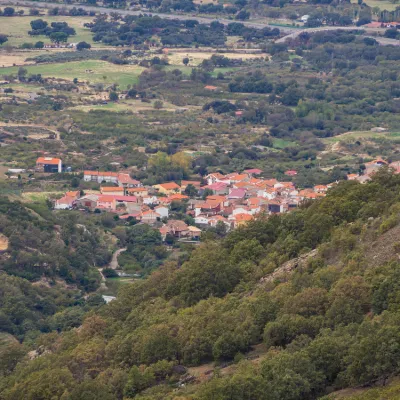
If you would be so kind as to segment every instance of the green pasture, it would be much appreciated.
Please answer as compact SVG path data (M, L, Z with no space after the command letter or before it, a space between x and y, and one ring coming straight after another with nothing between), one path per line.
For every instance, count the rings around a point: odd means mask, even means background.
M5 45L19 46L25 43L35 43L38 41L42 41L46 44L50 43L50 39L46 36L42 35L36 36L31 36L27 33L31 30L30 21L41 18L50 24L53 22L67 22L69 26L73 27L76 31L76 36L70 36L69 41L75 43L82 41L85 41L96 47L100 46L105 47L100 43L95 43L92 39L92 34L89 29L84 27L84 23L93 21L93 17L85 16L81 17L59 16L31 16L28 15L20 17L0 17L0 27L1 33L8 35L8 41Z
M398 5L398 4L392 2L388 0L364 0L364 4L365 3L372 8L375 7L379 7L381 11L386 10L390 11L394 11ZM357 0L351 0L352 3L357 3Z
M400 132L382 132L360 131L356 131L354 132L348 132L337 136L326 138L324 138L321 140L327 144L333 144L339 142L339 141L344 142L360 140L367 139L379 139L396 140L400 138Z
M143 67L132 65L116 65L105 61L95 60L80 61L64 63L33 65L29 65L25 67L29 74L41 74L46 78L59 78L69 80L76 78L80 81L88 82L92 84L98 83L102 83L106 85L115 84L119 84L121 89L125 89L128 85L137 83L139 74L145 69ZM9 74L16 74L19 67L7 67L5 68L0 68L0 75Z

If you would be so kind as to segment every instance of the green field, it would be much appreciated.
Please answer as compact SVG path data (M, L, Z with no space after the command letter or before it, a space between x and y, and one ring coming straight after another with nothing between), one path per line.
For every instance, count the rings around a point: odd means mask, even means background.
M392 140L396 140L400 138L400 132L383 132L359 131L354 132L349 132L333 137L324 138L321 140L327 144L332 144L336 143L340 141L344 142L349 141L355 141L361 139L380 139L382 138Z
M125 89L127 85L137 83L138 77L145 68L132 65L125 65L121 66L98 60L88 60L86 61L81 61L65 63L61 63L26 66L29 74L41 74L46 78L59 78L69 80L76 78L81 81L92 83L103 83L107 85L118 83L121 89ZM0 75L7 74L15 74L19 67L7 67L5 68L0 68ZM85 72L90 69L93 72Z
M375 7L379 7L381 11L385 10L392 11L396 9L396 7L400 4L395 4L388 0L364 0L364 4L365 3L372 8ZM352 3L357 3L357 0L351 0Z
M277 149L282 149L286 147L294 146L297 143L286 140L285 140L281 138L274 138L273 141L273 147Z
M42 41L45 43L50 43L50 39L47 37L42 35L36 36L31 36L27 33L31 30L30 21L41 18L49 23L53 22L67 22L69 26L73 27L76 31L76 35L70 37L69 41L74 43L82 41L85 41L92 44L92 46L105 46L101 44L93 42L91 33L89 29L84 27L84 23L93 21L93 17L86 16L82 17L56 16L31 16L27 15L22 17L0 17L0 31L8 36L8 40L7 45L18 46L24 43L34 43L38 41Z

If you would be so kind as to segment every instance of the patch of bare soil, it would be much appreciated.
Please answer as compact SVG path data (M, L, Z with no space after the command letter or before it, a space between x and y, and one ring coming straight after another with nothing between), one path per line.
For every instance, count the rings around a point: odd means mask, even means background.
M9 241L7 237L5 235L1 234L0 235L0 252L6 251L8 249Z
M315 249L305 254L293 259L286 262L280 267L274 270L273 272L262 278L261 277L260 283L264 284L273 282L278 279L282 281L287 281L292 272L296 269L302 268L307 266L308 261L312 258L316 257L318 253L317 249Z
M379 266L389 261L394 259L398 261L400 258L400 254L395 250L396 244L400 243L400 225L398 225L373 240L367 241L365 245L365 258L370 266L374 267Z

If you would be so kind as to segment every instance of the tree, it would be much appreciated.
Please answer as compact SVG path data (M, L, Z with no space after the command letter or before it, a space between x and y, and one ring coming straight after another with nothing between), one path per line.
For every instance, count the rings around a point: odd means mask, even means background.
M40 49L44 48L44 42L40 41L36 42L34 46L36 49Z
M38 19L36 20L32 20L30 23L31 27L33 31L40 30L45 30L48 25L47 21L45 21L42 19Z
M196 197L198 193L198 192L194 185L190 184L188 185L187 185L184 191L184 194L190 197Z
M119 97L117 92L113 91L109 93L109 99L110 101L114 101L115 102L119 100Z
M385 31L384 36L387 38L396 39L399 35L400 37L398 30L395 28L390 28Z
M186 304L191 305L210 296L220 297L231 291L236 285L240 281L241 273L239 266L230 263L225 249L223 249L216 243L207 243L207 246L203 245L194 251L190 259L183 265L176 278L176 287L177 291Z
M156 100L153 105L154 109L158 109L157 110L162 108L163 106L163 102L160 100Z
M173 164L173 165L177 166L183 170L186 171L190 170L189 169L191 164L191 160L190 156L183 152L177 152L171 156L171 160Z
M62 42L67 42L68 38L68 35L64 32L52 32L49 37L51 41L58 44Z
M242 10L235 16L236 21L237 20L246 20L250 18L250 13L248 11Z
M6 35L2 34L0 34L0 45L1 45L8 41L8 37Z
M184 57L182 61L185 66L187 66L188 65L190 60L189 59L188 57Z
M3 16L5 16L9 17L14 16L15 12L15 9L11 7L5 7L3 11Z
M28 72L26 68L22 67L20 67L17 72L18 78L20 81L24 81L26 76Z
M81 42L80 42L76 45L76 49L79 51L85 50L86 49L90 49L91 47L92 46L88 43L84 41Z
M203 191L202 199L203 197L204 201L207 197L213 195L214 193L211 189L207 188Z
M136 98L136 97L138 93L136 89L129 89L127 93L127 97L130 98Z

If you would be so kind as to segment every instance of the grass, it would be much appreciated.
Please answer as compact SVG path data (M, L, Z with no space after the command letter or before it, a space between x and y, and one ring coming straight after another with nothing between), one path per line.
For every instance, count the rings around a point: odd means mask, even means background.
M51 77L72 80L76 78L81 81L87 81L92 84L97 83L103 83L106 85L115 84L119 84L121 89L125 89L128 85L137 83L139 74L145 69L143 67L132 65L116 65L105 61L95 60L86 60L73 62L26 66L29 74L42 74L43 77L47 78ZM6 68L0 68L0 75L7 74L14 74L18 71L18 67L8 67ZM94 73L87 73L86 70L90 70Z
M364 0L364 4L365 3L372 8L375 7L379 7L381 11L386 10L390 11L394 11L398 5L399 4L395 4L387 0ZM352 3L357 3L357 0L351 0Z
M32 202L45 204L46 200L48 199L57 197L64 194L64 192L23 192L22 195L23 200L27 202Z
M105 47L100 43L93 43L91 31L83 26L87 22L91 22L94 17L83 16L85 17L54 16L37 16L35 17L27 15L20 17L0 17L1 32L7 34L8 38L6 45L19 46L25 43L35 43L38 41L42 41L46 44L50 43L50 39L46 36L41 35L39 36L30 36L27 32L31 30L30 21L41 18L49 23L53 22L67 22L69 26L73 27L76 31L76 35L70 37L69 42L75 42L85 41L96 47Z
M101 294L107 295L116 296L121 285L130 284L134 283L135 279L128 277L117 277L113 278L106 278L106 283L107 289L101 292L103 293Z
M197 52L192 51L191 52L189 48L188 51L170 52L168 55L168 60L171 65L182 66L182 62L183 58L188 57L190 61L189 67L198 66L202 61L206 59L210 59L213 54L222 55L230 59L241 59L245 60L257 58L265 58L265 55L259 54L251 54L229 53L230 52L222 53L216 53L211 51Z
M381 138L392 140L396 140L400 138L400 132L384 132L378 133L380 132L362 131L357 131L353 132L347 132L337 136L321 139L327 144L333 144L342 141L342 142L355 141L361 139L383 139Z
M17 341L15 338L15 337L8 333L2 332L0 332L0 351L7 348L10 344L15 343L17 343Z
M296 145L294 144L296 143L289 141L279 138L274 138L273 141L273 147L277 149L282 149L286 147L292 146Z
M71 109L78 110L87 112L95 110L101 110L117 112L128 111L134 112L154 110L153 102L149 103L145 103L138 100L129 99L131 100L120 100L117 102L107 102L107 104L97 105L81 105L74 107L69 108ZM160 111L175 111L177 107L170 103L163 102L163 107Z
M171 71L175 69L179 69L184 74L188 76L190 75L193 66L175 65L169 65L165 67L166 72L167 71ZM210 74L214 77L216 77L220 72L225 73L234 71L238 69L237 67L227 67L225 68L215 68L213 72Z

